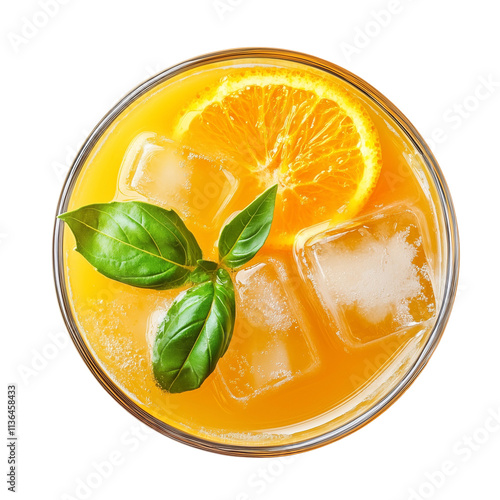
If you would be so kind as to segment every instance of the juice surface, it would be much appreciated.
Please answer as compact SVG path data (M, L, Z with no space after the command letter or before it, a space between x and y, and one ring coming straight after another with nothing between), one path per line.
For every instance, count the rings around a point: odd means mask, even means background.
M433 325L441 294L441 250L439 218L434 187L417 152L390 118L347 83L328 75L363 104L378 132L382 154L382 169L372 195L353 220L343 221L345 230L330 228L331 240L339 242L333 251L320 242L329 240L306 232L300 244L279 243L286 220L278 217L273 223L270 238L255 258L232 275L236 290L237 316L232 343L214 372L198 390L172 395L156 386L151 367L151 349L158 324L181 289L161 291L133 288L100 275L74 248L74 237L65 230L64 254L67 286L75 319L88 346L106 373L133 401L164 422L204 438L240 444L282 442L312 433L334 421L343 421L369 405L394 384L416 356ZM222 170L214 159L219 151L198 153L196 140L182 145L174 132L186 106L204 91L246 67L280 66L281 71L320 72L295 63L246 59L199 67L165 81L132 103L107 130L87 160L75 184L68 211L91 203L140 200L176 209L199 242L205 259L217 259L216 243L223 222L250 203L264 188L261 175L228 167ZM377 307L365 299L348 303L349 296L358 291L348 284L342 288L328 273L323 284L312 282L315 266L336 266L329 261L344 251L371 260L384 231L388 231L387 256L409 252L421 271L417 274L395 258L382 276L388 276L383 293L392 294L390 273L410 273L406 293L419 286L418 297L377 320ZM146 167L162 176L161 164L153 166L159 150L167 162L170 149L190 163L189 178L184 180L185 171L174 166L162 182L129 167L137 155L150 154ZM415 234L402 230L405 241L392 236L398 224L412 227ZM368 252L359 247L364 230L373 241ZM335 295L336 310L332 313L328 306L330 297ZM376 215L383 213L380 225ZM327 220L336 214L324 214Z

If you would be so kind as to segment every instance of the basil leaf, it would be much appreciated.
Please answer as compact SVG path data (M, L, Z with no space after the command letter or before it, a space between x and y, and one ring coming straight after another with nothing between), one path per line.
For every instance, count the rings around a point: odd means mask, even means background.
M218 266L219 265L215 262L211 261L202 259L199 259L197 262L198 266L204 270L208 272L212 272L216 270Z
M76 239L76 249L102 274L117 281L138 287L160 289L174 288L183 284L188 278L196 263L202 256L201 250L192 233L188 230L179 216L172 210L168 210L143 202L114 202L89 205L58 216L68 224Z
M198 388L213 371L218 361L227 350L233 331L235 319L235 299L233 285L229 273L223 269L218 269L213 280L192 287L175 300L159 327L153 348L152 359L154 376L161 388L172 393L178 393Z
M222 229L219 240L219 257L220 261L232 269L236 269L251 260L263 245L269 234L273 217L276 196L278 186L274 185L258 197L249 205L235 217Z
M216 262L201 259L197 261L198 265L194 271L190 274L189 280L194 283L202 283L211 280L215 270L217 269L218 265Z

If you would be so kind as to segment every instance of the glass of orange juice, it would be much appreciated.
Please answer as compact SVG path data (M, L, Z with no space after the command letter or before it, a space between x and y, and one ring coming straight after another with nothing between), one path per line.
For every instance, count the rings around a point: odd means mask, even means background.
M152 353L158 328L177 296L189 287L162 290L134 287L102 275L75 248L75 238L58 219L54 236L54 268L58 298L68 330L83 359L105 389L134 416L161 433L192 446L225 454L264 456L288 454L314 448L349 434L381 413L408 388L435 350L450 314L458 279L458 234L453 206L443 175L422 137L392 103L360 78L333 64L305 54L273 49L238 49L202 56L167 69L134 89L103 118L82 147L66 180L58 206L58 214L96 203L141 201L175 211L196 238L205 259L216 260L220 229L271 185L278 185L272 227L260 251L239 269L227 269L235 288L236 317L230 346L200 388L179 393L162 388L152 372Z

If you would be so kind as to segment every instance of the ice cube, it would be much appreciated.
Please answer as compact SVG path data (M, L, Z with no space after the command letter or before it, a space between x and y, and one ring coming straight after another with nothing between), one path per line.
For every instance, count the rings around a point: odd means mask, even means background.
M139 198L154 204L173 209L186 220L190 220L194 224L206 227L220 226L227 216L225 209L237 189L239 182L224 165L224 159L210 158L172 140L154 133L145 132L138 135L129 146L122 161L119 177L118 195L123 199L135 199Z
M235 279L237 302L237 317L236 326L229 350L219 363L218 368L219 392L225 397L245 404L256 395L275 389L315 370L319 365L317 352L309 335L310 328L301 305L294 293L294 280L284 264L274 259L262 259L259 263L238 272Z
M309 278L323 306L339 326L339 335L346 344L357 346L392 335L396 335L415 330L421 324L433 318L436 312L436 306L430 270L424 251L422 233L416 212L408 207L399 205L390 207L376 214L311 237L298 253L303 275Z

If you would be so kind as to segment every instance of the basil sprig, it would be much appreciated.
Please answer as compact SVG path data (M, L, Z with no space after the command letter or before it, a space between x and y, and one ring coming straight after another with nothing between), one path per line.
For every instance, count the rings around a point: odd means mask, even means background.
M102 274L114 280L137 287L156 289L170 289L189 283L194 284L174 301L158 328L152 354L153 373L159 386L168 392L178 393L197 389L214 370L218 361L227 351L234 327L236 314L234 288L228 269L235 270L249 262L264 244L270 232L277 190L277 184L264 192L223 227L218 241L219 263L203 259L201 250L194 236L175 212L143 202L114 202L89 205L58 216L72 229L76 242L76 249Z

